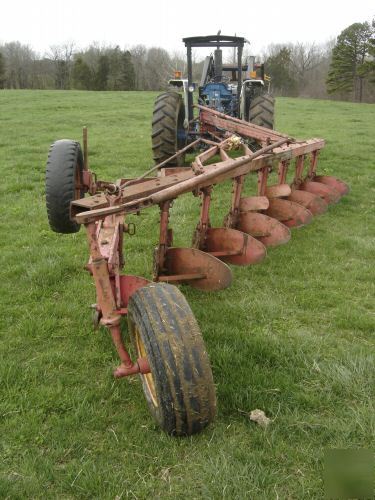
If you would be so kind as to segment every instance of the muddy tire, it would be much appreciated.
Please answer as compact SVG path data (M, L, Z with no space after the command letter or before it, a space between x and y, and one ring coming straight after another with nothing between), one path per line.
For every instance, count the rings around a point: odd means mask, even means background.
M272 129L274 128L274 112L275 102L274 97L267 93L265 93L253 98L250 104L248 115L248 121L253 124Z
M182 96L176 92L168 91L158 96L155 100L152 123L152 144L153 158L156 164L164 161L186 145L186 141L184 138L184 128L185 110ZM184 155L181 155L180 157L168 163L169 166L184 164Z
M169 434L182 436L191 435L200 431L214 419L216 410L216 402L215 391L210 364L201 333L196 320L185 298L177 287L167 284L154 283L137 290L130 298L128 309L128 322L130 335L133 341L138 357L147 357L151 370L150 374L140 375L147 402L153 416L161 428Z
M65 140L59 140L52 144L49 151L46 168L46 205L49 224L52 230L58 233L74 233L80 230L80 225L70 218L70 203L75 200L83 197L84 193L82 186L83 158L80 145L77 141L63 139Z

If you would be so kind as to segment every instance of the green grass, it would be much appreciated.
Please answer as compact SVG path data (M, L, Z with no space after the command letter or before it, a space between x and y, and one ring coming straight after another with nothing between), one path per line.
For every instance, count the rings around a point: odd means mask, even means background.
M60 138L80 139L82 125L88 125L92 169L103 179L140 175L151 163L149 131L154 93L0 91L1 247L1 317L0 498L260 498L323 498L322 461L325 448L371 448L375 434L374 413L374 211L375 105L284 98L277 101L277 129L302 138L324 137L328 144L321 156L319 172L338 176L350 184L352 193L307 227L292 231L290 244L269 250L267 259L257 267L233 268L234 280L231 289L208 294L182 287L203 331L217 384L218 416L215 423L200 435L180 440L166 436L156 426L148 413L138 377L115 381L111 374L118 361L106 330L92 331L88 305L96 300L91 277L82 269L88 255L84 231L67 237L50 232L46 219L44 193L44 168L49 144ZM152 209L135 218L137 235L126 240L127 272L151 276L153 248L157 240L158 210ZM189 194L177 201L171 214L177 245L189 245L198 212L197 199ZM215 189L213 222L220 225L230 191L228 185ZM266 431L259 428L242 413L260 407L274 420Z

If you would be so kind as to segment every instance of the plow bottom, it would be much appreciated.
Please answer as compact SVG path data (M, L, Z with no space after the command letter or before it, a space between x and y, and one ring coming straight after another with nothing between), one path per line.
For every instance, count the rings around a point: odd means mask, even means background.
M312 213L301 205L293 201L276 198L270 200L269 207L268 209L264 211L265 214L281 222L288 227L300 227L311 223L312 219Z
M280 185L275 185L267 187L265 191L266 197L270 199L273 198L279 198L289 196L291 193L291 187L287 184L278 184Z
M241 212L264 210L268 208L269 206L269 199L265 196L252 196L250 197L245 197L240 199L240 203L239 208Z
M335 177L331 176L314 176L314 181L324 184L334 189L339 192L341 196L347 195L349 192L349 187L346 183L339 179Z
M323 198L307 191L298 190L298 189L291 192L287 199L301 205L311 212L314 216L322 214L327 210L328 206Z
M262 243L248 234L237 229L223 228L210 228L207 232L206 242L205 243L207 252L230 264L244 266L261 262L266 257L266 249Z
M197 249L191 248L178 248L172 247L167 250L166 259L166 263L167 275L159 276L159 281L163 281L177 283L186 283L195 288L208 291L219 290L230 286L232 279L232 273L229 267L223 262L214 256Z
M256 238L265 246L277 246L286 243L290 240L291 234L289 228L279 221L262 213L252 212L244 212L239 215L238 229Z
M334 204L338 202L341 196L339 192L333 187L326 184L320 182L310 181L306 181L301 184L300 188L306 191L319 196L323 198L327 204Z

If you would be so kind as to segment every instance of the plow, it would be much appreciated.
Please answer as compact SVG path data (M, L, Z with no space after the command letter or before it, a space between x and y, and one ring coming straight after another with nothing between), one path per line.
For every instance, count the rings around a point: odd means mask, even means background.
M120 361L114 373L116 378L139 374L150 411L161 428L172 435L190 435L200 431L214 419L216 411L215 387L208 356L200 329L189 305L177 285L186 284L203 291L214 291L229 287L232 281L231 266L248 266L261 263L269 248L288 243L293 230L309 224L349 192L349 188L341 179L318 174L318 157L325 144L323 139L300 140L245 119L237 112L227 113L203 99L187 108L181 106L179 94L170 90L158 96L155 105L153 127L153 147L155 164L148 172L134 179L122 178L112 182L99 180L89 168L87 130L83 132L83 148L74 140L58 140L51 146L47 163L46 184L47 211L51 228L59 233L72 233L84 226L87 236L89 257L86 268L92 276L96 289L93 321L109 330ZM153 280L124 273L126 240L135 233L135 225L127 221L130 215L159 210L159 239L153 252ZM170 215L175 200L182 195L195 197L200 208L199 219L192 233L191 246L183 248L174 246ZM229 187L232 194L221 227L212 227L210 214L213 191L219 183ZM160 136L167 138L171 127L157 128L163 120L159 111L174 102L173 141L160 143ZM132 355L124 341L123 317L127 317L128 331L133 344ZM255 177L257 186L250 196L244 193ZM191 101L190 78L184 86ZM196 39L186 39L188 53ZM225 37L233 43L238 43L238 37ZM179 119L180 109L188 111ZM211 38L218 44L219 36ZM184 137L179 130L179 125L185 132Z

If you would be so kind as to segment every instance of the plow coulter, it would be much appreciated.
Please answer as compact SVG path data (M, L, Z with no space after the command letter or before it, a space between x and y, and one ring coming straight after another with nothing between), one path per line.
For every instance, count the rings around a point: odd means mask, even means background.
M336 177L317 175L318 156L325 143L323 139L298 140L199 104L197 120L202 133L189 144L185 145L151 169L157 172L156 177L146 174L134 179L122 179L112 182L98 180L88 167L87 132L84 128L83 154L79 142L65 140L55 142L51 147L47 164L46 191L48 217L52 230L64 233L75 232L83 225L86 231L90 256L86 267L92 276L96 287L95 322L108 328L121 362L113 375L118 378L140 374L146 399L154 418L166 432L177 435L188 435L198 432L214 419L216 403L213 377L200 329L186 300L176 285L183 283L204 291L225 289L232 283L231 265L247 266L261 263L269 248L288 243L293 229L309 224L348 192L348 186ZM159 239L153 253L153 280L121 273L125 263L124 241L135 231L134 225L127 222L127 216L149 210L154 207L160 211ZM200 216L192 235L192 247L182 248L173 245L173 233L169 220L174 200L183 195L194 195L200 205ZM231 200L221 227L213 227L210 221L211 199L215 186L227 180L231 181ZM121 319L127 315L129 331L137 357L132 360L123 341ZM257 177L257 190L250 196L244 196L244 187L251 175ZM194 160L184 165L181 158L192 153ZM277 174L277 182L271 185L269 180L271 171Z

